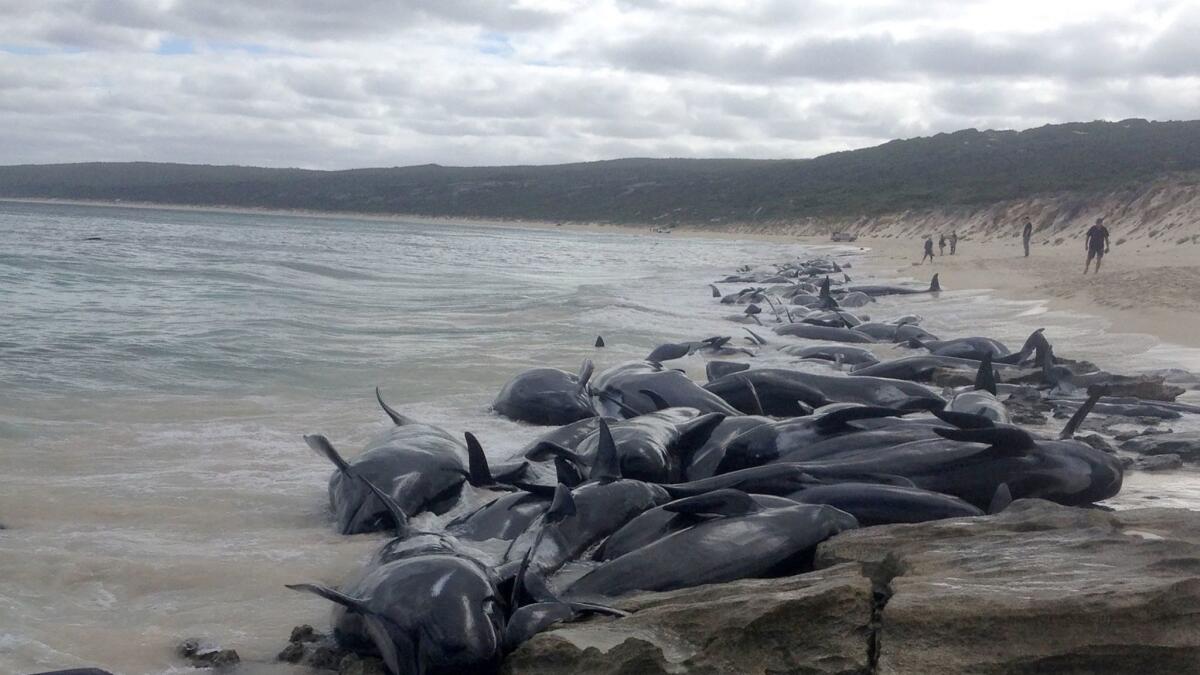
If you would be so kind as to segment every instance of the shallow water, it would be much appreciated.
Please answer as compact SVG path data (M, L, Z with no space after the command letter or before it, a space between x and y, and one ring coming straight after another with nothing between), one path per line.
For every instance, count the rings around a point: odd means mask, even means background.
M742 332L721 317L736 311L713 302L706 284L744 263L768 263L815 252L801 245L662 236L214 213L0 203L0 470L0 565L0 673L17 673L90 664L127 674L193 672L173 658L172 646L184 636L204 636L239 650L251 672L290 672L268 664L296 623L325 623L327 602L285 590L282 584L310 580L334 583L379 543L376 536L336 536L327 522L325 485L331 466L305 448L300 434L320 431L351 454L386 423L372 399L376 383L405 414L458 431L474 430L492 456L506 456L540 431L492 416L487 407L507 377L524 368L543 364L574 370L583 358L596 358L599 367L643 356L658 342ZM988 334L1017 345L1033 327L1045 326L1059 353L1124 371L1173 365L1200 369L1200 350L1174 350L1147 336L1116 334L1100 320L1045 311L1039 302L1002 302L981 291L948 291L939 298L886 299L864 310L878 319L919 312L935 334ZM1131 476L1121 503L1195 505L1200 499L1189 472L1158 476ZM704 377L701 357L678 361L695 378ZM609 344L603 351L591 346L599 333Z

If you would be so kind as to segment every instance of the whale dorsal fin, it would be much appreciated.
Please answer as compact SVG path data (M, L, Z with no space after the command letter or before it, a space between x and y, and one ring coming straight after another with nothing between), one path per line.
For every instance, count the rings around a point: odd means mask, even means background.
M466 443L468 458L468 482L475 487L489 487L495 485L496 481L492 475L486 456L478 439L470 432L465 432L464 436Z
M600 482L610 482L618 480L622 477L618 451L610 429L606 421L601 417L598 430L598 449L595 461L589 474L589 479Z
M974 387L977 390L987 391L993 395L997 395L997 388L995 374L992 364L992 357L990 353L985 353L978 369Z
M987 513L992 514L1000 513L1012 503L1013 499L1009 487L1006 483L1001 483L997 488L991 501L988 508Z
M388 405L383 399L381 393L380 389L377 385L376 390L376 397L378 402L383 410L393 421L398 426L403 426L407 424L414 424L416 421L400 413Z
M318 434L311 434L303 437L307 445L318 454L330 460L341 473L348 475L354 475L349 465L324 435Z
M939 274L935 273L931 280L930 286L928 290L931 292L940 292L942 289L940 285L939 278Z

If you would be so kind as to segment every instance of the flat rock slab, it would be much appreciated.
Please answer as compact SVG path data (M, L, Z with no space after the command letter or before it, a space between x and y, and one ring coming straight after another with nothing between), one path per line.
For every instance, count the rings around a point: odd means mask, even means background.
M817 565L837 569L854 562L891 570L890 597L881 612L877 673L1122 673L1145 672L1200 673L1200 513L1182 509L1143 509L1115 512L1069 508L1038 500L1019 500L998 516L948 520L921 524L869 528L843 533L818 547Z
M1185 461L1195 462L1200 460L1200 432L1179 432L1164 434L1144 435L1124 441L1120 449L1145 455L1159 455L1170 454L1177 455Z
M838 565L810 574L773 580L749 580L669 592L638 595L612 604L635 614L620 619L598 619L556 627L533 638L506 659L502 672L514 675L653 675L671 673L769 673L844 674L869 672L870 623L873 605L871 581L861 574L861 564Z

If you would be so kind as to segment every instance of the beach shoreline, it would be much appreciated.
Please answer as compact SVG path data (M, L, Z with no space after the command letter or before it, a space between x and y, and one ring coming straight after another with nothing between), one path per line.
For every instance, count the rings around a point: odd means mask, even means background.
M938 271L943 287L949 290L987 290L1003 300L1044 300L1049 309L1095 315L1107 321L1114 332L1146 334L1173 345L1200 348L1200 258L1194 248L1148 238L1126 241L1114 234L1114 243L1100 274L1082 275L1083 241L1034 242L1030 258L1024 258L1016 229L1012 238L961 238L956 255L936 256L933 265L919 265L921 239L898 232L895 225L851 242L834 243L824 236L798 235L789 231L769 232L758 226L726 222L704 227L681 225L662 232L652 225L471 218L270 209L89 200L0 198L0 202L296 217L335 220L357 220L525 229L548 229L586 233L638 233L650 236L763 241L818 246L859 246L864 266L879 276L909 276L921 282Z

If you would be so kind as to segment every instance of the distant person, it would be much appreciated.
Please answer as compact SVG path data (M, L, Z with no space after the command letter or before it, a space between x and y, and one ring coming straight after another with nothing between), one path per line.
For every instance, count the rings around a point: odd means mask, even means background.
M933 241L931 236L926 238L924 245L924 255L920 264L924 264L927 257L932 265L934 259L933 250Z
M1103 224L1103 218L1098 218L1093 226L1087 232L1085 238L1085 247L1087 254L1084 273L1086 274L1093 258L1096 260L1095 273L1099 273L1103 256L1109 251L1109 232Z
M945 254L945 249L947 242L945 235L940 235L938 244L939 250L939 255L944 256Z
M1024 250L1024 256L1029 258L1030 252L1030 245L1033 229L1031 221L1027 218L1024 225L1022 233L1022 238Z
M956 248L958 239L956 231L952 231L949 239L950 247L950 255L954 255L956 252Z

